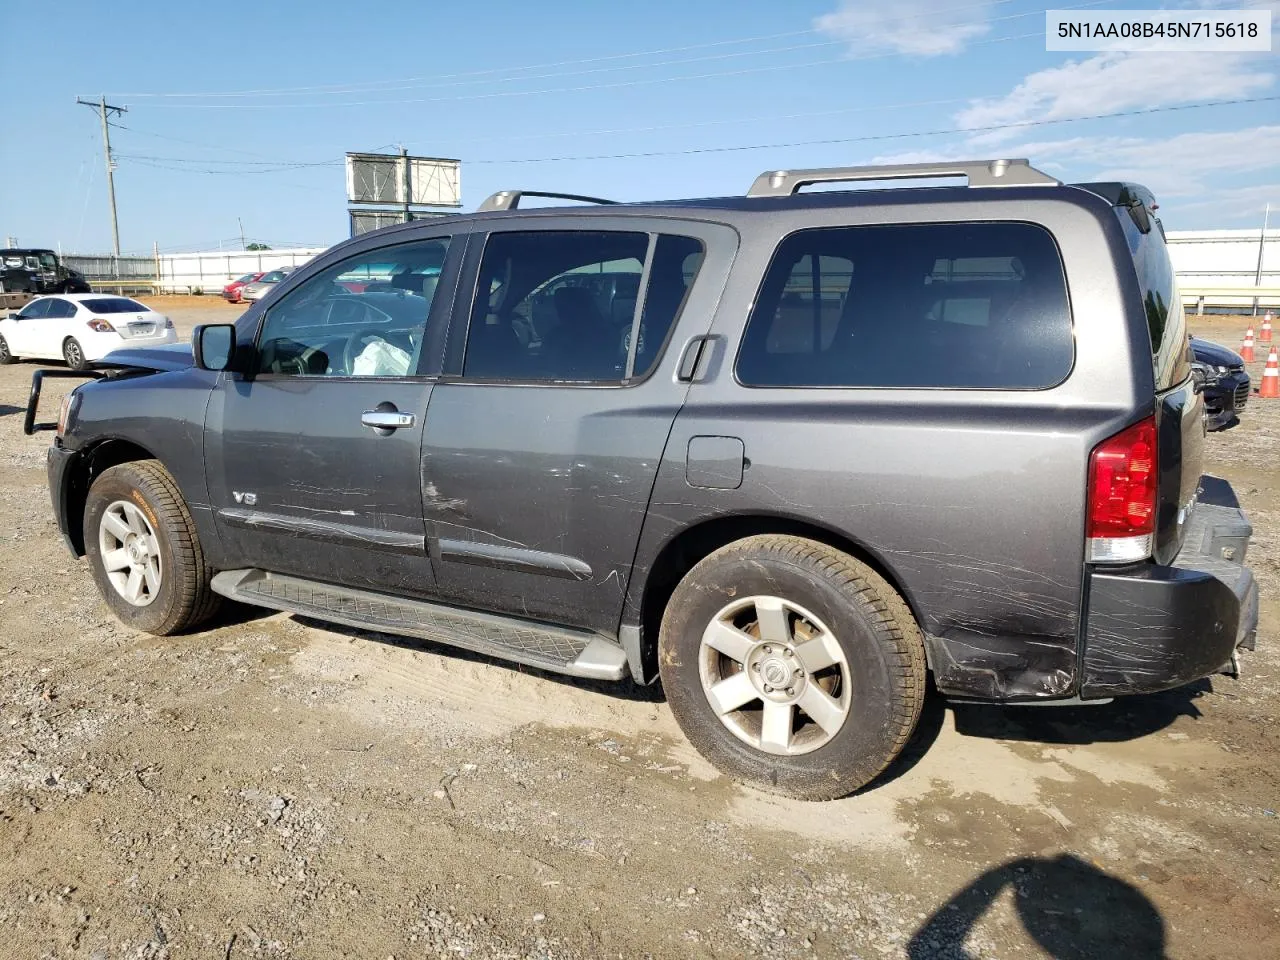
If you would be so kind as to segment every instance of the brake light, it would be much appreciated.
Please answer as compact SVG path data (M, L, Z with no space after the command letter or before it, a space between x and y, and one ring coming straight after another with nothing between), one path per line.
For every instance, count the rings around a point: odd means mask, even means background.
M101 318L95 318L87 321L87 326L95 332L113 333L115 330L111 323Z
M1089 468L1087 533L1089 562L1130 562L1144 559L1151 555L1154 537L1158 466L1156 430L1153 416L1130 427L1099 444L1092 453Z

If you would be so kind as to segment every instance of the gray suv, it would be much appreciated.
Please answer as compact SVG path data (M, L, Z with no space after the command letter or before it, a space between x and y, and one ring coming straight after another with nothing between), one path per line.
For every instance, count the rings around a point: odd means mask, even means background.
M157 635L186 630L208 618L221 597L349 625L438 641L570 676L661 684L674 715L693 744L725 774L767 790L810 799L839 797L872 781L904 747L919 717L928 681L953 700L1041 704L1092 701L1174 687L1233 667L1256 633L1257 586L1244 560L1252 530L1225 482L1201 475L1205 416L1178 296L1151 194L1130 183L1065 184L1019 161L767 172L743 198L519 209L520 192L496 193L475 215L395 226L342 243L286 278L234 324L198 327L191 347L118 352L65 402L48 462L54 512L71 551L87 557L101 593L122 622ZM805 191L807 185L935 176L966 176L967 186ZM357 293L337 278L375 269L387 282Z

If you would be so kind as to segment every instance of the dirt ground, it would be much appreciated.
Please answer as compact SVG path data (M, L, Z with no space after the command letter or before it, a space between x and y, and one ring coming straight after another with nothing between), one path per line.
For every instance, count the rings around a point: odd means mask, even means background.
M123 629L100 601L85 565L67 554L51 518L43 466L49 434L24 437L19 426L34 363L0 371L0 598L0 956L18 958L467 958L1158 957L1272 960L1280 950L1280 403L1252 400L1241 427L1209 438L1210 470L1231 480L1257 528L1249 558L1264 591L1258 652L1245 658L1244 676L1092 708L951 707L932 701L913 744L880 782L846 800L816 806L764 796L721 779L683 742L658 689L565 680L449 649L277 615L238 612L203 632L163 641ZM241 312L210 297L157 300L187 335L193 323ZM1243 322L1204 319L1195 331L1236 347ZM49 411L66 383L50 385Z

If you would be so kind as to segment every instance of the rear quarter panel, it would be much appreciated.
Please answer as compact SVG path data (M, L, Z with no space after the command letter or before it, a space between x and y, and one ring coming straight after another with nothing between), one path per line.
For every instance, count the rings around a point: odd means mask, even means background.
M712 329L723 338L700 382L694 384L665 451L639 550L637 572L646 571L669 539L693 524L734 514L804 521L853 543L900 587L922 627L938 687L949 694L985 699L1062 697L1077 689L1082 594L1085 491L1088 455L1096 443L1152 410L1153 385L1145 325L1134 328L1126 303L1133 300L1112 263L1119 250L1110 207L1096 197L1067 187L1035 190L970 190L962 202L902 204L796 212L741 227L744 244ZM1036 221L1054 234L1065 264L1076 342L1075 368L1061 385L1044 391L746 388L736 382L732 368L744 323L775 245L794 229L842 224L975 220ZM748 463L741 486L730 491L693 488L686 481L685 458L690 438L704 435L741 438ZM638 623L643 592L633 584L626 617Z

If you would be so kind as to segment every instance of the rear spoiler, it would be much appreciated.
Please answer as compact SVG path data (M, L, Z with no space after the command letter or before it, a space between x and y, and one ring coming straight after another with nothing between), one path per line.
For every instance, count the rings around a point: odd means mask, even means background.
M1114 207L1127 209L1131 218L1141 233L1145 234L1151 231L1153 224L1160 228L1161 236L1164 235L1163 226L1155 215L1158 205L1150 190L1139 184L1120 182L1073 183L1071 186L1088 191L1106 200Z

